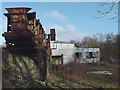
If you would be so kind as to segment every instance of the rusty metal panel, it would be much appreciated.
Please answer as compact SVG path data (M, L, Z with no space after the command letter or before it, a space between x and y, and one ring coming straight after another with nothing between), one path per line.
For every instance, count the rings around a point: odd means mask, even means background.
M33 29L33 25L28 25L27 27L28 31L29 29L32 33Z
M4 14L7 18L8 22L8 26L7 29L8 27L7 33L6 31L3 35L3 37L5 37L6 42L9 42L5 44L7 45L5 46L18 48L19 46L24 48L26 47L27 49L28 42L30 42L29 45L31 42L31 48L38 48L38 46L40 43L43 48L47 47L46 46L46 42L48 45L47 46L48 48L49 54L51 49L49 49L50 47L50 42L48 39L48 43L46 40L46 35L41 23L40 22L40 21L36 19L36 12L34 12L28 13L28 11L32 8L7 8L5 9L9 12L5 14ZM16 43L13 46L9 45L9 43ZM23 42L25 42L26 45L24 46ZM49 38L50 40L51 35ZM53 33L53 31L50 32ZM55 34L55 31L54 32ZM18 43L20 44L17 44Z
M32 9L30 8L6 8L7 11L12 14L21 14L26 13L30 10Z
M29 25L33 25L34 21L33 23L33 20L29 20L28 23Z
M21 14L19 15L11 15L11 22L17 23L18 22L25 22L26 20L26 15L25 14Z
M7 31L11 31L22 30L26 30L27 28L27 14L26 13L32 8L6 8L6 10L10 13L7 14L5 14L3 15L7 16L8 20L10 18L8 25L9 23L8 28L9 29L11 29ZM8 18L8 16L9 16L9 17Z
M35 17L36 19L36 12L31 12L33 13L27 13L27 15L28 21L33 20Z
M26 26L25 23L12 23L11 26L12 24L12 29L10 29L14 31L21 30L26 30Z
M55 29L50 29L51 39L51 41L55 41L56 39Z

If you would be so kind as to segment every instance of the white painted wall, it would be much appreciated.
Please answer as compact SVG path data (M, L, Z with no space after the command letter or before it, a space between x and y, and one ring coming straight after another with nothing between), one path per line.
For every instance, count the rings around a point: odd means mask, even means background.
M64 43L59 43L51 42L52 54L52 56L55 56L63 54L63 64L66 64L74 60L74 55L75 49L74 48L74 44Z

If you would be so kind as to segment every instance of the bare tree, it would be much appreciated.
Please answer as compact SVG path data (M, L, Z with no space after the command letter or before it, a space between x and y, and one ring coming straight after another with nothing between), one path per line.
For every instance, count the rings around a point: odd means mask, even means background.
M97 18L100 18L106 16L106 15L111 14L114 16L110 18L110 20L117 19L118 18L120 14L119 10L120 6L120 1L119 3L120 0L110 0L111 2L100 3L100 5L102 8L102 10L97 10L97 11L100 15L101 16Z
M96 47L100 48L101 56L101 61L104 62L108 63L113 62L118 62L116 61L120 60L120 57L118 57L119 52L120 53L119 49L120 51L120 47L119 43L120 45L120 40L119 35L114 35L113 33L109 33L104 35L100 33L97 34L92 37L88 36L83 38L82 41L78 42L78 41L71 40L71 42L76 44L80 46L81 47L95 48Z
M93 36L95 37L90 37L88 36L83 38L83 40L81 42L82 46L85 47L98 47L99 46L98 43L98 38L97 40L96 35Z

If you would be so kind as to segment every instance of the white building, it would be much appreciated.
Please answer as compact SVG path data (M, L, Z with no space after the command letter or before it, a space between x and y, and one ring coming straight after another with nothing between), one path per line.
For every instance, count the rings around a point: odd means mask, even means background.
M100 52L99 48L85 48L77 47L76 45L75 50L75 56L77 61L81 63L93 63L100 62Z
M74 60L74 56L75 48L74 44L64 43L58 42L60 43L56 42L51 42L52 56L53 57L57 57L62 56L63 62L63 64L66 64Z
M59 42L51 42L52 56L52 60L56 62L53 64L66 64L71 62L75 60L78 62L83 63L92 63L99 62L100 60L100 52L99 48L83 48L79 47L74 44Z

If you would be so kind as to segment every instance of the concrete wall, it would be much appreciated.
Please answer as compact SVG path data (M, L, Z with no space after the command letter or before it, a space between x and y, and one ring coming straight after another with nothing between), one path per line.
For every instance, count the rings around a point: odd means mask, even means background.
M52 56L62 56L63 54L63 64L66 64L74 60L76 60L80 63L95 63L100 61L100 52L99 48L84 48L78 47L74 44L59 42L51 42ZM92 52L92 56L90 55ZM77 57L76 55L77 52Z
M64 43L58 43L52 42L51 44L52 52L52 56L58 56L63 54L63 64L66 64L74 60L74 52L75 48L74 50L74 44Z
M99 48L83 48L75 47L75 53L78 53L79 55L79 57L77 59L78 62L83 63L93 63L100 62L100 52ZM90 54L90 53L92 53L92 58Z

